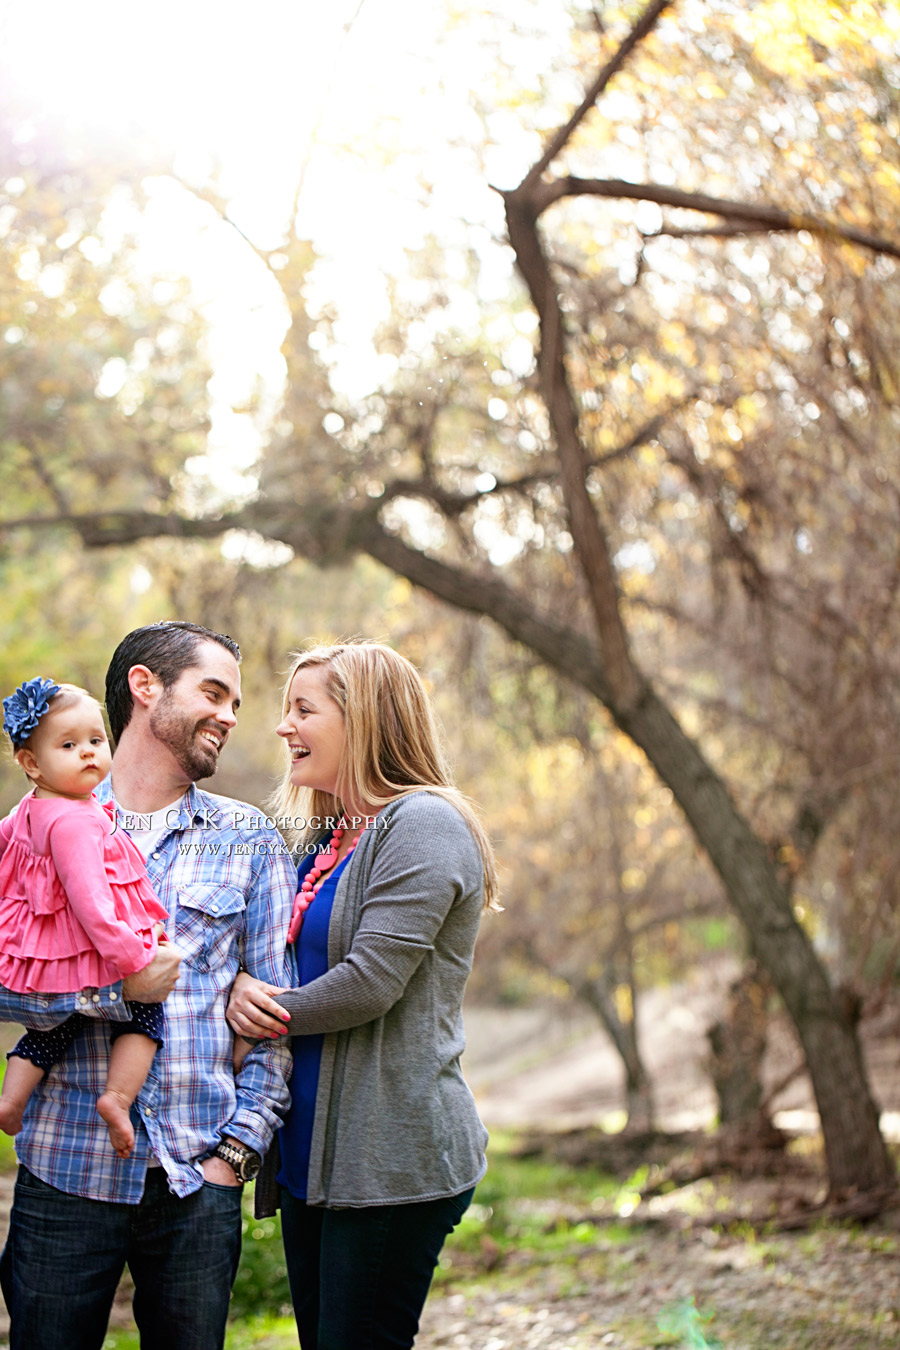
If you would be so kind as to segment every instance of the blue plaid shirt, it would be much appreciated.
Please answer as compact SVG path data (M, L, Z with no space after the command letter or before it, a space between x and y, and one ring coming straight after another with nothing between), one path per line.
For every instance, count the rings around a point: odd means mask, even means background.
M259 1042L247 1055L236 1080L232 1068L233 1037L224 1016L229 991L240 965L253 975L283 988L295 983L285 940L296 887L296 873L283 840L254 807L190 786L181 809L146 861L149 881L171 916L166 932L183 953L178 982L165 1003L165 1038L131 1114L140 1116L133 1153L126 1161L117 1158L95 1104L105 1085L109 1047L108 1020L122 1017L121 987L50 996L19 996L0 988L0 1020L26 1021L34 1027L54 1025L72 1010L98 1015L32 1095L16 1145L18 1157L34 1175L66 1193L102 1200L136 1203L141 1199L149 1157L154 1153L167 1171L170 1190L181 1197L199 1189L204 1179L200 1163L227 1134L264 1153L289 1104L290 1047L284 1043ZM96 791L100 801L112 799L108 778Z

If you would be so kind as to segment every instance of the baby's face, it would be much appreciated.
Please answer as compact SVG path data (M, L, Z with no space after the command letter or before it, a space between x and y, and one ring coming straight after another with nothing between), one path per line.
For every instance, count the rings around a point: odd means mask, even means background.
M100 709L92 698L81 696L78 701L58 711L52 711L43 718L29 741L36 773L26 766L26 770L39 788L54 794L74 798L87 798L110 770L111 753Z

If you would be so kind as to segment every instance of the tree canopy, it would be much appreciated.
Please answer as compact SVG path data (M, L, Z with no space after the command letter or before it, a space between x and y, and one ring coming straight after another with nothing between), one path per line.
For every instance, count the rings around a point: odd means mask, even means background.
M807 927L842 942L835 975L857 979L877 939L897 956L889 820L896 810L896 557L897 304L898 50L892 10L860 3L668 5L657 0L646 8L579 12L571 33L571 70L583 72L584 99L558 118L559 69L516 110L544 145L518 184L501 193L519 283L465 326L447 321L455 291L481 286L484 261L473 246L465 278L450 273L437 240L413 260L419 286L398 286L378 343L391 373L370 397L349 397L329 380L333 317L308 305L316 255L291 218L276 249L247 243L284 296L286 381L279 408L259 418L263 442L252 486L230 496L190 470L206 431L208 370L186 293L142 289L130 263L128 237L112 238L109 208L118 193L140 202L139 184L92 175L31 143L26 166L13 137L4 150L2 294L10 315L0 397L9 413L2 529L10 551L32 552L73 529L87 547L216 538L231 531L285 546L306 563L328 566L364 555L459 610L490 619L541 664L597 700L597 716L636 746L677 801L795 1022L817 1093L834 1189L894 1185L849 1015L811 942ZM227 220L228 196L207 180L195 190ZM854 942L838 913L860 915ZM478 98L488 138L493 109Z

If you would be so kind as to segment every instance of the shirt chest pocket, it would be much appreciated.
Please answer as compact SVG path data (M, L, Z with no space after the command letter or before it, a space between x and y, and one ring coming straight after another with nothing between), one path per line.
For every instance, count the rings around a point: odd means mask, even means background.
M177 893L178 908L176 912L173 939L180 950L185 964L197 970L206 971L214 970L224 964L242 929L245 900L244 893L235 887L203 883L194 883L179 887Z

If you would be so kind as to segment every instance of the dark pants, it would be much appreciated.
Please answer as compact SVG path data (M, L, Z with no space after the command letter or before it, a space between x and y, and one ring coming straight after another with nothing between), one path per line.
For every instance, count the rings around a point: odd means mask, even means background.
M287 1266L301 1350L396 1350L413 1346L420 1316L443 1243L470 1204L474 1190L447 1199L399 1205L335 1209L308 1206L282 1189L282 1226Z
M90 1200L62 1193L20 1167L6 1246L0 1259L0 1281L11 1319L10 1350L101 1350L114 1295L126 1261L135 1283L134 1316L140 1331L142 1350L216 1350L223 1346L230 1294L241 1250L241 1187L206 1185L182 1199L169 1193L163 1168L149 1169L144 1195L139 1205Z

